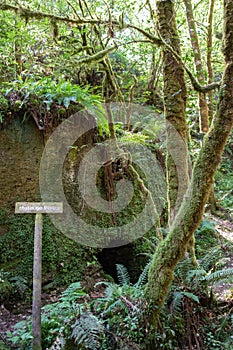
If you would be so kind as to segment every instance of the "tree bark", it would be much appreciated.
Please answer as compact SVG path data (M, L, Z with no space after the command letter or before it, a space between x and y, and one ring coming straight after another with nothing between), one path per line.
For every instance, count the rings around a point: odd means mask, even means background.
M15 78L16 78L21 75L23 67L22 66L22 50L20 38L19 29L19 25L17 20L15 18L15 35L14 46L15 64Z
M192 48L194 53L194 57L195 69L198 76L198 81L200 82L204 82L204 76L203 71L201 54L196 28L193 12L191 0L184 0L184 2L186 9L186 14L190 37ZM200 92L198 93L199 113L199 118L200 130L204 133L208 131L209 126L208 125L208 107L207 103L206 96L204 93Z
M213 37L213 21L214 1L216 0L210 0L209 4L208 17L208 21L207 42L207 58L206 56L207 61L208 83L210 85L213 81L213 71L211 57L212 59L213 40L212 35ZM211 121L212 123L213 115L213 91L208 92L208 115L209 121ZM211 211L213 214L216 210L216 203L214 189L214 185L213 183L210 193L208 201L210 205Z
M213 18L214 4L215 0L210 0L209 6L208 17L208 23L207 42L207 62L208 80L208 84L211 84L213 81L213 73L212 64L211 57L212 59L213 39L212 40L213 33ZM211 122L213 118L213 93L211 90L208 94L209 99L208 104L209 118Z
M164 95L165 117L167 122L167 156L166 158L168 210L169 224L171 225L177 213L187 189L189 181L188 164L187 129L185 109L186 107L186 89L184 75L184 70L182 64L176 60L173 54L165 48L163 51L163 68L164 90ZM180 55L180 43L175 20L174 2L169 0L163 1L159 0L157 3L157 14L158 30L162 38ZM181 166L177 166L178 162ZM180 140L177 140L178 135ZM178 142L174 142L176 139Z
M160 310L164 303L173 279L174 270L177 264L184 256L189 242L194 232L200 224L204 209L213 181L214 174L221 160L221 156L228 137L233 125L233 87L232 83L233 69L233 5L232 0L224 0L224 32L223 49L225 60L225 69L221 86L218 107L208 134L205 136L203 146L195 163L191 180L187 194L175 219L168 235L158 246L154 255L149 273L146 293L150 306L150 315L151 321L155 328L157 327Z

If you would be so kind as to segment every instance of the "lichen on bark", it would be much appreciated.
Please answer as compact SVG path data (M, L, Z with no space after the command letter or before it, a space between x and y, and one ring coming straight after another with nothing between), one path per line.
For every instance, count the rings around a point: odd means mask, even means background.
M187 128L185 111L186 103L186 89L184 75L184 69L181 63L174 56L165 46L163 49L163 67L164 89L164 95L165 117L167 122L167 157L166 162L168 198L168 207L169 225L174 220L188 186L189 181L188 166ZM160 35L180 56L180 43L176 25L174 5L173 1L157 1L157 27ZM173 154L181 154L182 164L178 164ZM180 142L174 142L174 139L177 139L177 134L183 142L181 147Z

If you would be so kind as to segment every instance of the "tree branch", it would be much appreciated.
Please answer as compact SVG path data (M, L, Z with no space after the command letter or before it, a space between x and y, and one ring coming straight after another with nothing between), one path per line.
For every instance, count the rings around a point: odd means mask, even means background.
M180 62L188 75L193 86L193 87L196 91L205 93L220 87L220 82L217 82L202 86L194 76L190 70L184 63L182 59L178 53L162 38L160 34L159 33L159 38L152 35L141 28L138 27L133 25L127 25L127 28L131 28L136 30L142 34L147 38L148 38L151 43L155 44L160 47L166 48L169 52L171 52L173 56L177 59L178 62Z
M0 10L6 11L7 10L13 11L17 13L22 17L40 20L46 18L48 18L54 21L70 23L73 23L78 25L91 24L98 24L102 23L106 25L107 21L101 21L96 19L92 19L76 18L65 17L57 15L39 11L33 11L29 8L25 8L25 7L11 5L3 3L1 4L0 5Z
M65 17L57 15L39 11L33 11L29 8L18 6L11 5L4 3L0 3L0 10L6 11L7 10L13 11L17 13L22 17L24 17L28 20L29 18L39 20L47 18L53 21L63 22L76 24L80 26L87 24L92 24L90 25L98 24L109 25L109 21L107 20L104 21L99 19L89 18L80 18L82 17L75 18ZM151 43L164 48L164 47L173 54L176 59L181 63L189 77L192 84L195 90L199 92L208 92L215 89L221 87L219 82L209 84L205 86L200 85L200 84L189 69L184 63L182 59L170 45L159 35L159 38L151 34L143 29L131 24L122 25L119 21L112 20L110 23L121 29L127 28L131 28L136 30L145 36Z
M162 38L160 34L159 35L161 40L164 47L173 54L173 56L178 60L176 61L180 62L188 75L192 84L194 89L199 92L204 92L202 93L208 92L217 88L220 88L221 83L220 82L216 82L203 86L199 83L197 79L195 78L190 70L184 63L182 59L178 53Z

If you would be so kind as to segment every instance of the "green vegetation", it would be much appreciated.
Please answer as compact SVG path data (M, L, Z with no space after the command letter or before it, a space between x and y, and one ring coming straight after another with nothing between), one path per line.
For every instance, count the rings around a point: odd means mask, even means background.
M233 169L232 165L233 159L233 149L232 144L233 138L233 134L231 133L223 155L223 160L215 176L215 182L217 197L218 203L219 201L220 208L221 210L221 207L225 208L225 209L230 216L232 216L233 210L233 194L232 190L233 176Z
M69 145L62 176L65 195L74 212L87 223L97 227L103 232L133 223L132 236L141 237L133 242L132 256L121 257L129 264L117 263L116 268L118 280L114 281L102 271L96 257L101 250L77 244L58 231L46 215L43 222L42 290L46 295L42 312L42 349L137 350L167 349L175 350L192 349L227 350L233 347L232 330L233 265L232 226L233 202L233 142L232 127L233 13L232 0L216 1L183 0L129 1L68 0L48 1L5 0L0 2L0 136L14 130L14 119L18 121L19 130L31 119L44 145L52 133L62 122L77 112L85 110L79 120L93 114L91 135L82 135L74 144ZM25 313L18 303L29 309L32 291L33 237L34 215L14 215L10 208L14 199L0 208L0 303L12 313ZM90 206L78 182L79 166L92 147L99 148L107 160L99 162L95 185L100 199L107 201L108 210ZM21 350L32 349L32 319L27 317L14 326L14 330L6 335L0 330L0 336L8 346ZM118 212L114 202L120 199L123 205L125 198L119 191L130 180L134 192L129 203ZM126 243L120 229L106 242L106 246L116 240ZM120 152L115 158L107 153L109 143ZM151 210L143 220L140 215L148 202ZM4 151L0 150L4 166L9 167ZM150 180L155 186L156 198L150 186ZM157 215L157 201L163 206ZM120 255L122 251L115 249L113 253ZM53 292L58 298L54 303ZM139 225L134 224L139 217ZM141 232L147 231L142 238Z
M226 254L218 255L217 261L211 245L206 247L206 253L200 261L198 268L194 270L191 261L187 258L178 264L175 273L175 279L162 311L160 328L160 332L152 333L147 316L148 304L144 297L144 291L151 259L147 264L136 282L132 285L127 269L122 265L117 265L118 284L106 281L97 282L94 288L89 294L84 290L79 282L71 284L61 295L59 301L45 306L42 310L42 320L43 348L59 346L63 349L71 349L76 346L86 349L93 349L106 350L110 348L125 349L146 349L152 340L157 348L166 349L178 349L189 342L204 347L208 345L208 349L229 349L233 343L232 339L229 335L232 319L231 314L216 310L216 302L213 298L213 284L221 281L225 281L228 276L233 277L233 269L224 269L223 261ZM30 349L31 339L31 317L15 325L14 332L8 335L10 341L14 343L22 349ZM227 254L233 254L233 244L227 247ZM207 321L209 317L216 317L216 323ZM209 239L213 238L212 233L204 230ZM200 335L194 340L196 332ZM96 296L92 296L93 291ZM217 332L217 336L213 335Z
M4 224L5 229L7 233L0 236L0 269L12 287L9 291L8 297L15 298L19 296L23 297L25 292L31 293L32 279L33 249L33 235L34 219L33 215L15 215L6 210L0 211L0 225ZM43 265L43 282L44 288L50 290L58 287L67 285L72 282L78 280L82 276L85 269L85 264L94 259L94 251L88 250L67 238L56 230L54 226L50 223L49 219L45 217L43 228L43 253L42 257ZM83 264L79 263L83 260Z

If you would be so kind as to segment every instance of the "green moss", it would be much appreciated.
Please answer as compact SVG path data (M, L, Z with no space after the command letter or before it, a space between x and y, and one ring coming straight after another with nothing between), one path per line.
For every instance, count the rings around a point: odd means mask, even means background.
M72 147L69 152L68 155L71 162L73 162L77 161L77 151L76 147Z
M3 121L3 115L7 112L8 108L8 102L6 98L2 95L0 93L0 123L4 122Z
M196 231L195 235L196 239L196 252L199 259L206 255L207 250L219 244L219 238L216 233L216 230L214 225L211 221L205 220L203 220L203 221L199 227Z
M3 280L0 276L0 302L2 302L6 300L9 300L12 293L13 292L11 283L6 279L4 278Z
M86 205L80 206L80 203L82 203L82 196L78 188L74 191L70 191L70 193L66 193L67 198L75 213L81 217L84 221L92 225L105 228L111 227L116 225L121 226L131 222L143 209L147 198L147 194L142 192L139 181L133 176L130 172L129 174L124 174L123 176L129 179L132 183L134 188L134 192L133 197L131 201L127 207L119 212L113 213L100 212ZM101 197L107 200L104 179L104 173L101 168L98 175L97 186ZM77 153L75 149L69 152L74 151L74 155L68 155L71 157L76 157ZM75 198L72 197L72 195L75 191ZM113 222L113 214L114 215L115 225ZM143 174L140 174L140 176L143 180ZM116 181L113 182L116 184Z
M43 251L42 256L43 276L43 284L45 285L52 282L52 286L58 285L64 286L77 280L83 275L87 261L91 261L95 252L82 246L71 240L59 232L51 223L48 217L44 216L43 225ZM34 220L34 215L15 215L10 213L5 210L0 210L0 227L3 222L5 229L7 226L7 231L4 235L0 236L0 269L4 269L4 271L9 271L12 277L19 276L26 279L29 287L32 282L33 250Z
M2 111L5 111L5 113L8 109L8 101L4 96L0 94L0 111L4 112Z

